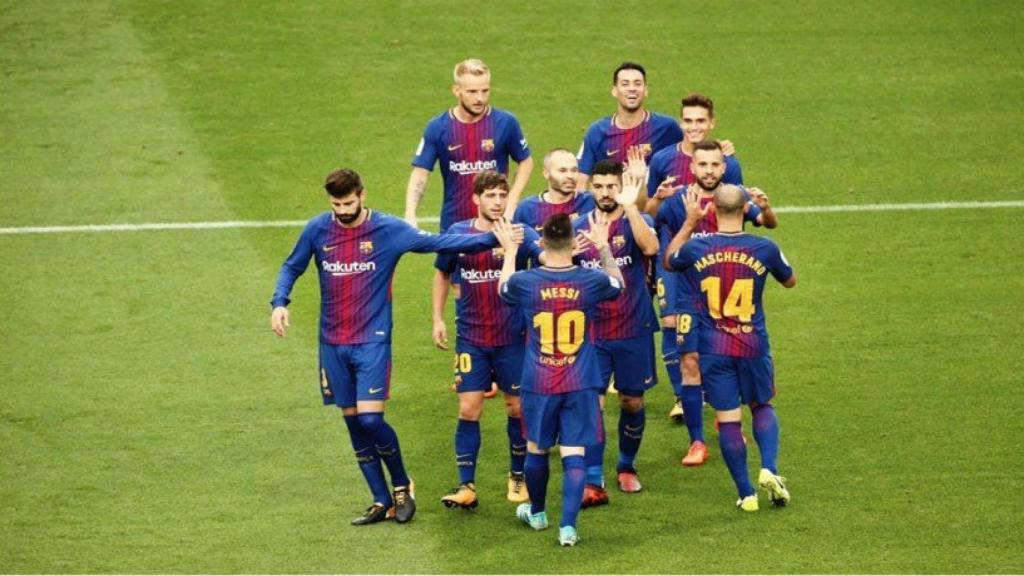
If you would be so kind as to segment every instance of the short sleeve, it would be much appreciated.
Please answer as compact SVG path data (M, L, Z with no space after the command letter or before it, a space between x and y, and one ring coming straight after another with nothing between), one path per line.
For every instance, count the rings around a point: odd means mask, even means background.
M670 256L669 263L673 270L681 271L692 266L697 259L698 249L694 240L690 240L683 245L680 249Z
M586 175L590 175L596 162L596 157L602 142L601 132L599 123L594 123L588 130L577 156L578 163L580 172Z
M790 279L793 274L793 270L781 250L776 244L772 243L770 256L767 262L770 271L775 279L780 283L784 283Z
M432 171L437 158L437 141L439 136L439 132L435 122L431 121L425 128L424 133L414 154L412 165L421 168Z
M435 259L434 268L446 274L452 274L456 270L458 257L456 254L446 253L441 253Z
M733 156L726 156L726 169L722 181L726 184L743 185L743 176L741 166L738 160Z
M509 120L508 140L506 144L509 151L509 155L518 163L530 158L531 154L527 140L518 121L514 116L510 115Z
M540 265L539 257L543 250L540 245L540 237L530 226L524 226L524 241L521 247L517 252L517 269L527 268L527 264L534 266Z
M597 272L596 270L592 281L596 296L596 300L600 302L617 299L623 290L623 284L619 279L603 272Z
M652 158L649 170L647 182L647 194L648 198L653 198L660 184L665 178L663 162L661 160L661 156L655 154Z

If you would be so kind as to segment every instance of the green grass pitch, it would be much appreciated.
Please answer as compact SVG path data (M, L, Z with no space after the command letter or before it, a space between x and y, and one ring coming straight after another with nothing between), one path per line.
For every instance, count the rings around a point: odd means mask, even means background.
M299 232L298 228L0 236L5 319L0 325L0 573L240 573L404 572L421 573L810 572L1019 573L1024 571L1024 458L1020 395L1024 351L1021 208L782 215L777 239L801 276L796 290L769 289L767 308L780 388L781 466L795 498L790 508L743 516L732 509L735 492L720 457L693 471L678 466L686 432L666 419L671 397L666 379L649 395L649 422L639 462L646 491L581 515L581 546L558 550L554 531L536 534L519 526L504 496L504 421L497 401L485 409L478 511L446 511L436 500L456 482L451 447L457 403L449 390L450 356L430 347L428 256L407 256L395 277L394 375L389 414L418 487L419 512L411 525L348 526L369 500L338 413L319 407L316 376L316 285L308 276L296 287L292 333L282 342L270 333L268 302L277 269ZM648 66L652 109L674 115L680 95L698 89L716 99L719 136L735 140L748 182L766 189L776 206L1024 199L1024 41L1020 31L1024 8L1014 1L724 2L231 2L4 1L0 7L0 227L109 223L305 219L327 207L319 185L330 168L350 165L365 175L371 206L401 214L411 154L427 119L451 104L451 65L473 55L493 67L494 104L518 114L537 157L554 146L577 148L587 123L612 111L609 72L626 58ZM420 215L437 214L441 183L434 175ZM559 502L560 467L554 462L551 503ZM538 169L528 192L542 188Z

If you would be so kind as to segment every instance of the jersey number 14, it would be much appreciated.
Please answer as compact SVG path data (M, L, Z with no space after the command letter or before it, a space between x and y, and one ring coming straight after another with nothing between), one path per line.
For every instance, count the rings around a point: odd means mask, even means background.
M754 279L735 279L723 303L721 296L721 278L713 276L709 276L701 281L700 285L702 292L706 293L709 312L713 319L721 319L725 317L736 318L743 322L750 322L756 310L753 300Z

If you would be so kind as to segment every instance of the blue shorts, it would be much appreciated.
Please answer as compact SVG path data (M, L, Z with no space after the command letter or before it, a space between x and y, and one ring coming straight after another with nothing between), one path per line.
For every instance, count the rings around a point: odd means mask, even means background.
M595 340L598 364L602 382L606 391L612 375L614 375L616 389L629 396L643 396L644 391L654 386L657 382L657 370L655 362L655 348L653 335L649 334L632 338L609 340Z
M753 358L740 358L706 353L701 355L699 360L703 387L713 408L719 411L730 410L754 403L762 404L770 401L775 396L773 363L770 355Z
M455 359L455 383L457 392L489 391L494 381L504 394L518 396L522 373L525 350L525 345L521 343L504 346L490 347L477 346L457 340Z
M700 317L699 313L682 309L676 316L676 337L678 349L681 355L698 352L700 331L699 327Z
M656 266L656 293L659 310L659 314L662 318L674 315L679 313L678 302L678 297L679 283L684 281L682 274L678 272L665 270L662 266Z
M527 439L543 450L549 449L557 444L570 447L583 447L604 441L604 430L598 390L594 388L588 389L560 394L538 394L527 392L522 393L522 415Z
M355 407L357 401L382 401L389 398L391 363L391 342L371 342L362 344L340 345L320 344L319 351L320 375L320 388L324 405L335 405L342 408Z

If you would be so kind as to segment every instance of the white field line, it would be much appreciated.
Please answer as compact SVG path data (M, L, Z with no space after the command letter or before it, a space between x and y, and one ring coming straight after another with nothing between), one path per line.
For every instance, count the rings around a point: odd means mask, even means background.
M279 220L275 221L229 221L158 223L49 226L0 227L0 235L73 233L126 232L158 230L196 230L252 228L291 228L304 226L307 220ZM791 214L890 211L1023 208L1024 200L1004 201L948 202L924 203L833 205L776 207L775 212ZM418 220L423 223L439 223L438 217L423 217Z

